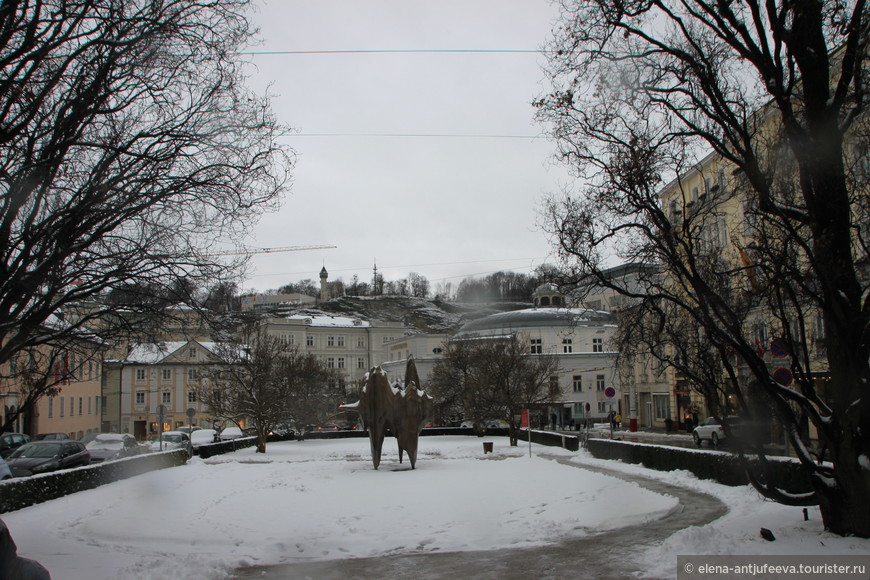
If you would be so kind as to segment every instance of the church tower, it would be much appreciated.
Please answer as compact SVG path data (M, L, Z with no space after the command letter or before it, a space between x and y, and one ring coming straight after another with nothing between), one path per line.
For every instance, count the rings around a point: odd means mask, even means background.
M326 302L329 298L328 288L327 285L328 273L324 265L320 273L320 302Z

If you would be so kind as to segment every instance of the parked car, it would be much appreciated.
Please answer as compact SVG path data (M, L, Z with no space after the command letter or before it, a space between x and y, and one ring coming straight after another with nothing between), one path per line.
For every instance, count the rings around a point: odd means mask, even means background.
M17 448L9 457L7 461L14 477L22 477L65 469L89 464L91 459L90 454L84 445L77 441L66 440L64 441L36 441L27 443Z
M31 440L30 436L24 434L14 433L7 433L0 435L0 457L4 458L8 458L13 451Z
M84 435L80 438L77 440L86 445L95 439L100 433L99 432L95 432L93 433L89 433Z
M195 426L183 426L175 429L174 431L187 433L188 435L194 431L196 431L202 429L201 427Z
M119 459L136 455L140 453L139 445L134 437L127 433L122 434L118 433L100 433L86 446L90 454L92 463L97 463L105 461Z
M12 478L13 476L11 470L6 461L2 458L0 458L0 481Z
M36 441L47 440L68 440L71 438L65 433L47 433L45 434L38 434L32 439Z
M709 441L712 447L717 447L726 437L726 431L721 421L715 417L710 416L693 430L693 439L699 448L705 440ZM729 431L734 435L735 431L739 429L742 423L740 418L736 416L730 416L725 418Z
M169 431L163 433L156 439L150 443L150 450L153 452L161 451L161 446L163 451L169 450L184 449L190 454L192 451L190 436L186 433L181 431Z
M190 437L192 448L195 450L201 446L210 444L220 441L216 430L212 429L200 429L193 432Z
M220 433L220 439L225 441L228 440L232 440L240 438L244 436L243 431L238 427L225 427Z

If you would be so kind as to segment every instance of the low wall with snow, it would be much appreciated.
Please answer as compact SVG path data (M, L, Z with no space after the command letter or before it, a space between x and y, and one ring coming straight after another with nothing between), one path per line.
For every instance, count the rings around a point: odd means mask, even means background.
M189 457L184 449L159 453L148 454L40 475L23 478L15 478L0 482L0 513L10 512L77 492L91 489L151 471L185 464Z
M723 484L732 486L747 485L749 481L741 461L737 455L721 451L669 447L615 440L590 438L587 442L587 449L595 458L617 460L628 463L641 464L645 467L662 471L685 470L690 472L701 479L712 479ZM812 487L806 473L796 459L783 457L770 457L764 479L773 485L792 493L800 493L812 491ZM757 465L755 461L750 460L750 464Z

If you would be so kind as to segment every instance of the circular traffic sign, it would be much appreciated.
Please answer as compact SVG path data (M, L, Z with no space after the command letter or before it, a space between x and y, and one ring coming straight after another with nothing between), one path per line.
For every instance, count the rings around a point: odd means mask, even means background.
M793 380L793 376L790 370L785 368L780 368L773 372L773 377L775 381L782 385L787 386L791 385Z
M790 350L786 341L782 339L777 339L771 342L770 351L773 356L779 358L787 356L790 354Z
M588 402L586 402L585 405L585 410L587 413L590 412L591 408L591 404Z
M196 414L196 409L192 407L191 407L186 410L186 413L189 418L193 418Z
M607 387L604 392L605 392L605 396L608 398L613 398L616 394L616 390L612 387Z

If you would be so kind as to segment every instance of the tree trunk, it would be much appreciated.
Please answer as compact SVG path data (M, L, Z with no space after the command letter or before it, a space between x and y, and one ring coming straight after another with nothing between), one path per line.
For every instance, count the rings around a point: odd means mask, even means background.
M870 501L870 468L865 464L870 456L870 450L857 447L863 442L866 444L866 439L861 440L860 431L856 429L858 435L850 437L847 433L833 459L836 482L819 476L812 478L817 492L822 519L827 530L833 533L845 536L852 535L863 538L870 538L870 518L868 518L868 501Z

